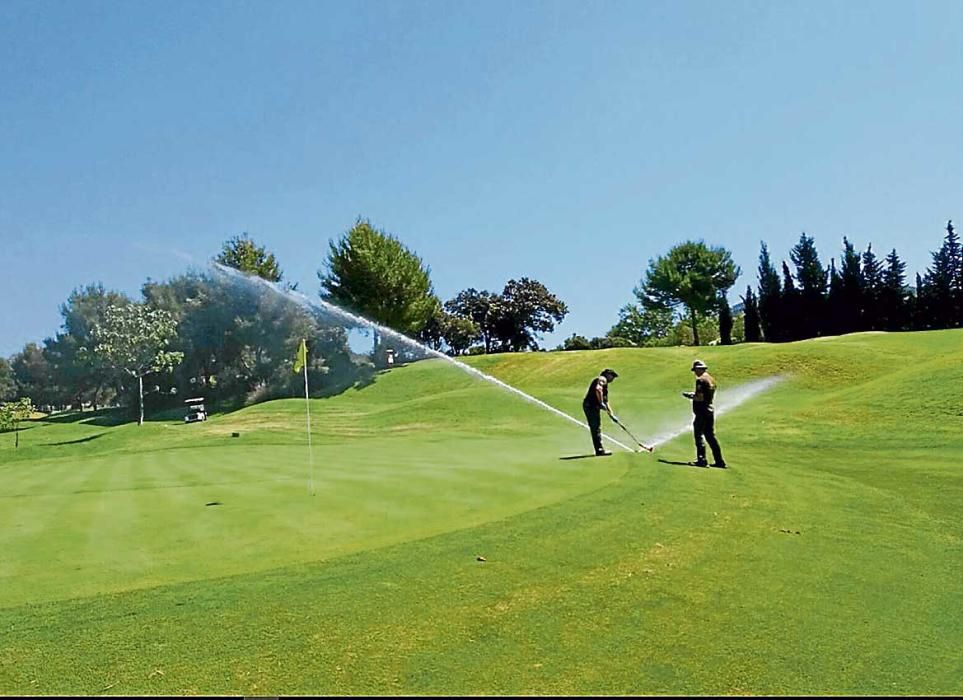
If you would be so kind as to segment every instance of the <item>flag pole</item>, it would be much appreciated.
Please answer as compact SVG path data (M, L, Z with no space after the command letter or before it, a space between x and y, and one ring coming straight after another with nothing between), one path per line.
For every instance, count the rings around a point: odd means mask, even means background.
M306 357L307 357L306 342L302 338L302 343L304 346L304 354L305 360L303 364L305 390L307 429L307 434L309 457L309 484L311 495L315 494L313 479L313 453L311 439L310 406L309 401L308 378L308 371Z

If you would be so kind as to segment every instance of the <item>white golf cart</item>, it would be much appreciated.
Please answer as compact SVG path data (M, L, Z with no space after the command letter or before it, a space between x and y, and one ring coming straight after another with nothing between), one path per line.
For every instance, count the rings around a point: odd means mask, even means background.
M206 421L207 417L207 412L203 402L204 398L192 398L185 401L187 405L187 411L183 421L186 423L191 423L195 422Z

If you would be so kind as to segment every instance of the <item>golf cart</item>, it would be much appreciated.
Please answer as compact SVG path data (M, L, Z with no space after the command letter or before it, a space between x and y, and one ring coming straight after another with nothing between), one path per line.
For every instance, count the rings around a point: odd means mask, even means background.
M187 405L187 411L183 422L188 423L206 421L207 417L206 409L203 402L204 398L192 398L185 401Z

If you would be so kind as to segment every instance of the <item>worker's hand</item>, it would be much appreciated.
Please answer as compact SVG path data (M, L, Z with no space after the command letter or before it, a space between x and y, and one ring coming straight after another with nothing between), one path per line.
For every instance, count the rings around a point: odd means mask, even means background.
M690 399L690 400L694 398L694 392L690 392L686 391L687 392L682 392L682 394L685 398Z

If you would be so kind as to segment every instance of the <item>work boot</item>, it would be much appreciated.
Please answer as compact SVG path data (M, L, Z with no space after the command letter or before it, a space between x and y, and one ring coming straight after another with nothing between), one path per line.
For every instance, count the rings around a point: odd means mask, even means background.
M612 454L612 452L603 449L603 450L596 451L596 456L608 456Z
M727 468L726 462L722 461L720 462L714 462L709 466L716 468L720 468L724 469Z
M708 467L708 463L704 460L695 460L697 461L692 461L688 462L689 466L704 467Z

